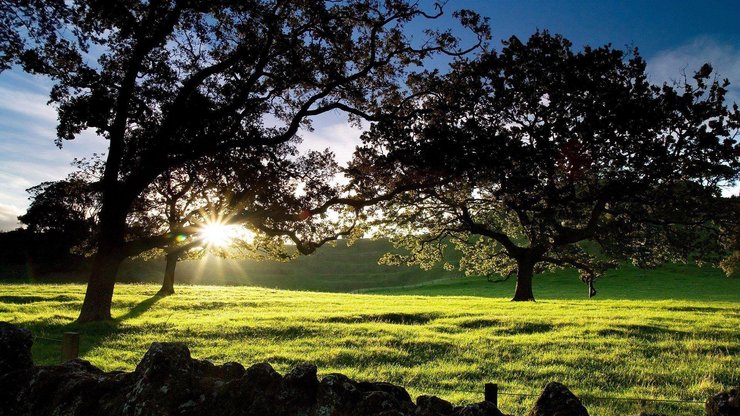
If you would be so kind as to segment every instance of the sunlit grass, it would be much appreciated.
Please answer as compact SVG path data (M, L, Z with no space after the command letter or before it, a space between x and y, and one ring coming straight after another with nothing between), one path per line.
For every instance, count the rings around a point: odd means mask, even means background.
M300 292L242 287L180 287L177 296L155 298L156 285L117 285L114 300L114 322L79 325L73 323L85 292L82 285L0 285L0 319L26 326L39 336L58 339L64 331L74 330L82 332L81 357L106 370L132 370L152 341L185 341L194 356L219 362L237 361L246 365L267 360L281 373L303 360L316 363L321 374L340 372L357 379L382 380L404 385L412 395L435 394L454 402L480 401L484 382L498 382L502 390L537 394L545 383L554 379L567 385L583 398L593 415L637 414L641 410L655 410L670 414L700 414L702 407L694 405L610 403L589 399L594 396L703 400L709 395L739 383L740 301L547 299L536 303L513 303L504 298L449 296L389 296ZM50 365L58 360L59 344L37 338L33 349L35 361ZM524 414L534 399L502 395L499 402L505 413Z

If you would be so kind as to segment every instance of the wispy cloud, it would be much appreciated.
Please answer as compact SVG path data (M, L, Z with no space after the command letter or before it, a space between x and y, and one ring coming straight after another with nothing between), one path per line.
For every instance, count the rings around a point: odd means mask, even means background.
M7 72L0 75L0 205L0 230L14 229L19 225L16 220L17 216L25 212L29 202L25 189L42 182L63 179L72 169L70 163L76 158L88 156L96 152L106 152L107 143L92 132L86 131L73 141L65 142L62 149L57 148L54 143L57 120L56 110L47 104L50 85L47 81L18 73Z
M714 73L722 79L727 78L731 83L728 93L728 99L740 103L740 45L725 43L708 36L701 36L688 43L669 49L661 51L647 59L648 65L648 71L651 81L657 83L677 81L682 80L685 73L689 78L705 63L710 63L714 69Z
M301 132L303 141L299 146L299 150L323 150L327 148L331 150L335 155L336 160L341 164L346 164L352 157L356 146L361 143L360 136L365 130L351 126L347 123L346 118L336 114L332 114L324 117L320 123L316 123L313 132Z
M711 37L703 36L697 38L690 42L677 47L659 52L653 57L648 59L648 71L651 81L657 83L679 81L683 79L684 74L689 78L705 63L711 64L714 70L714 74L721 79L728 79L731 83L728 89L727 98L730 103L735 102L740 103L740 45L721 42ZM728 195L740 195L740 184L725 187L723 194Z
M47 104L48 98L48 94L41 94L22 90L5 86L0 86L0 109L19 116L46 123L55 123L57 119L57 114L55 109L51 106Z
M0 203L0 230L9 230L17 228L19 225L17 221L17 217L23 213L14 206L2 203Z

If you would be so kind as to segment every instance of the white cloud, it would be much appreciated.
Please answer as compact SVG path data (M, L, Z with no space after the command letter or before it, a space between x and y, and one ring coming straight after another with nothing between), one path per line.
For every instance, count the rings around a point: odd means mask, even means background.
M740 46L732 44L720 42L710 37L703 36L697 38L690 42L677 47L659 52L651 58L647 59L648 65L647 70L651 81L655 83L669 82L683 79L684 72L689 78L705 63L710 63L714 69L714 73L722 79L727 78L731 83L728 93L729 102L735 101L740 103Z
M50 78L43 76L33 75L17 70L10 70L2 73L3 84L17 86L17 88L30 93L42 94L46 98L53 84Z
M17 208L16 206L2 203L0 203L0 231L5 231L12 230L19 227L20 225L17 220L17 217L22 214L22 211Z
M70 164L73 159L106 152L107 142L91 131L86 131L73 141L65 141L62 149L57 148L54 143L57 121L56 110L47 104L50 85L46 80L24 74L5 71L0 77L0 203L3 207L0 211L0 231L18 227L16 217L26 211L29 201L25 189L45 181L60 180L73 170Z
M335 155L337 161L341 164L346 164L352 157L356 146L361 144L360 137L364 130L352 126L346 122L346 118L332 117L331 119L327 119L328 123L315 127L314 132L302 132L301 134L303 141L299 146L300 151L313 150L322 150L329 148Z
M33 119L46 124L55 124L57 119L56 110L51 106L47 104L48 98L48 94L41 94L20 89L4 86L0 86L0 109Z

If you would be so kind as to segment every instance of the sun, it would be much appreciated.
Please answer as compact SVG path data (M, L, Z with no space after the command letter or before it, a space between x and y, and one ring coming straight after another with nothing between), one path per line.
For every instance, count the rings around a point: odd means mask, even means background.
M202 238L206 245L223 248L229 245L232 241L234 237L234 233L233 226L217 222L212 222L203 226L200 231Z
M218 220L208 222L200 228L199 234L201 239L206 247L223 248L235 244L237 241L252 244L256 236L255 233L245 227L234 224L228 224Z

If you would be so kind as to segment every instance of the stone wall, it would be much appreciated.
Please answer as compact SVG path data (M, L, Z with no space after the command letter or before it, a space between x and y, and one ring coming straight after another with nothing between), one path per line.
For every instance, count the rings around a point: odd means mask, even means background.
M71 416L164 415L344 416L503 416L494 404L486 401L458 407L436 396L419 396L414 403L405 388L382 382L358 382L340 374L330 374L318 380L316 366L302 363L281 376L267 363L256 364L246 369L239 363L214 364L208 361L193 359L187 347L180 343L153 343L133 372L103 372L86 361L77 359L58 366L34 366L31 357L32 336L30 332L7 323L0 323L0 416L43 415ZM588 412L577 397L561 384L553 382L547 385L530 412L530 416L588 416ZM714 416L738 415L738 389L712 397L707 404L708 414Z

